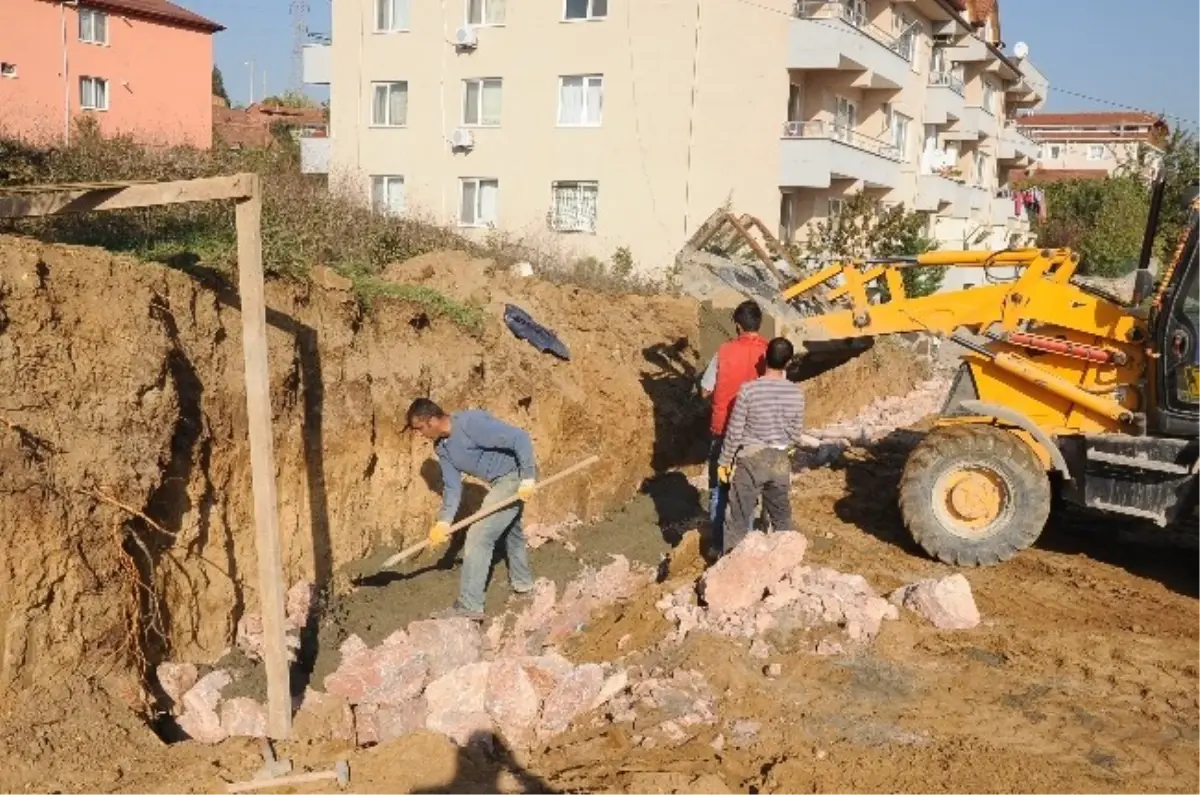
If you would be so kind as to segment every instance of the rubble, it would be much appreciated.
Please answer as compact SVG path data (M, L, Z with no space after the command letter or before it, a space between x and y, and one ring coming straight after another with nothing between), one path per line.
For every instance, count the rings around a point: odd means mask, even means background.
M902 606L922 616L939 629L970 629L979 625L981 619L968 580L960 572L940 579L929 579L910 584L894 591L888 598L893 605Z
M839 653L874 640L884 620L898 618L898 609L877 595L863 577L826 568L816 568L800 565L805 545L803 536L797 533L764 534L755 532L701 577L706 605L701 605L692 586L684 586L659 600L656 606L676 627L670 639L679 641L692 631L703 630L729 636L752 639L749 655L759 660L770 656L773 648L758 637L772 630L787 632L833 626L842 631L842 640L824 639L812 648L820 654Z
M345 658L337 670L325 677L323 684L327 692L343 697L352 704L399 704L420 695L424 687L429 669L426 657L410 645L382 645L377 648L357 652Z
M299 632L305 628L310 617L316 592L315 586L311 582L302 580L294 584L287 592L285 606L285 619L284 623L289 661L294 661L300 646ZM249 659L262 660L264 645L264 631L262 617L259 613L245 613L237 623L235 644Z
M417 621L410 624L407 629L408 647L412 653L422 656L427 663L430 677L437 678L459 667L477 662L481 658L482 636L476 623L466 618L449 618Z
M221 690L233 681L229 673L220 670L211 672L198 680L196 684L184 694L182 700L183 712L177 719L178 726L192 739L200 743L214 744L226 738L226 733L222 726L221 718L217 711L221 698Z
M556 688L546 697L537 731L538 737L545 738L560 733L565 730L575 716L588 709L599 694L604 683L604 675L600 666L593 664L585 664L574 669L561 680Z
M570 532L584 523L574 514L568 514L562 521L554 523L540 523L527 525L522 530L529 548L535 549L549 542L554 541L565 543Z
M487 686L491 662L474 662L455 669L432 681L425 689L425 699L427 707L426 728L444 734L457 744L465 746L475 733L492 729L491 719L486 711Z
M220 722L221 728L226 735L230 737L242 736L247 737L265 737L267 730L267 719L265 707L254 699L243 697L228 699L221 703L220 714Z
M520 743L535 726L543 698L527 670L524 661L517 659L505 659L493 663L488 678L484 707L500 733L511 741Z

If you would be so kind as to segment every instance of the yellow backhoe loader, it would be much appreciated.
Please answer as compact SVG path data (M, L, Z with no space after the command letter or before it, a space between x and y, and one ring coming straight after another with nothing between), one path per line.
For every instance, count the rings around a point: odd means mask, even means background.
M817 360L832 358L877 335L924 331L952 339L966 350L936 426L909 455L899 487L899 503L905 524L916 542L934 558L958 565L987 565L1006 560L1038 539L1048 518L1054 489L1069 502L1165 525L1195 510L1197 495L1198 347L1197 204L1191 199L1189 224L1172 262L1166 264L1156 285L1148 266L1163 196L1163 182L1156 183L1132 300L1127 302L1072 280L1080 260L1071 250L1035 248L995 252L937 251L918 256L831 265L783 290L783 298L797 306L833 305L835 310L806 319L789 333ZM902 269L952 266L1018 270L1016 277L959 291L914 298L905 297Z

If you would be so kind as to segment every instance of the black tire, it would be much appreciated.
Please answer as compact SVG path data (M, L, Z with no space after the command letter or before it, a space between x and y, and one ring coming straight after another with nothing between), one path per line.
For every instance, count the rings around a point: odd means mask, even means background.
M901 478L899 500L902 517L911 536L930 555L940 561L961 566L992 565L1007 560L1036 541L1048 520L1051 503L1050 479L1035 454L1024 441L1008 431L988 425L966 423L934 429L911 453ZM968 478L987 492L988 500L970 503L971 508L988 504L978 517L956 514L955 488L947 485ZM990 503L994 494L996 505Z

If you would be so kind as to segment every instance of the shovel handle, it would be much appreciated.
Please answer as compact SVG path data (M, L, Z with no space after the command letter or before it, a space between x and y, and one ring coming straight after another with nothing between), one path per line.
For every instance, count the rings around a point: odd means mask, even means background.
M452 525L448 531L452 534L522 499L518 494L484 508ZM600 460L599 456L594 455L535 484L534 493L548 486L596 463ZM381 568L390 568L414 556L430 545L427 538L408 547L384 561Z

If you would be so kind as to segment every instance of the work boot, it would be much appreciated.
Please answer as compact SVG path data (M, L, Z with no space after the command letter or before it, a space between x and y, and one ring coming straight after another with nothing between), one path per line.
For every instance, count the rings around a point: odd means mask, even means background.
M485 619L485 614L480 611L469 610L456 601L452 607L436 612L430 616L435 619L462 618L466 618L472 621L482 623Z

